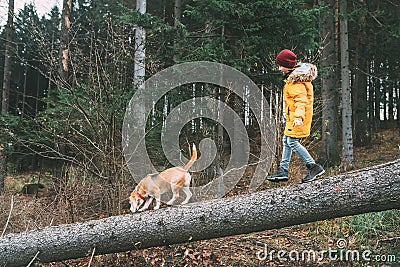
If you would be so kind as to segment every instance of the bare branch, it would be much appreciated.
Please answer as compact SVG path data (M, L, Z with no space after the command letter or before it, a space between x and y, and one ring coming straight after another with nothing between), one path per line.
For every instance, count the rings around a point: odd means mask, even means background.
M14 203L14 196L12 196L11 199L10 210L8 218L5 225L1 236L0 235L0 240L4 235L5 233L11 217L13 209Z

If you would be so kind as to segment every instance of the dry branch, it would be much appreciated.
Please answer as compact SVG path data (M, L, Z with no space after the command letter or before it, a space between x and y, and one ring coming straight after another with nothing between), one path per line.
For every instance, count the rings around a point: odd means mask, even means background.
M273 229L344 216L400 208L400 159L393 162L304 184L283 187L235 197L201 202L131 215L117 216L104 219L66 225L53 226L38 230L16 234L9 234L0 239L0 265L15 266L27 264L39 252L37 261L48 262L89 256L95 247L96 254L103 254L201 240Z

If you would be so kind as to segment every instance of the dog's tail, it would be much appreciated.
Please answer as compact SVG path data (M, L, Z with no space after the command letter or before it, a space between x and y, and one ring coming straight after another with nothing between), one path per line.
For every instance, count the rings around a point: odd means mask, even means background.
M193 145L191 158L190 161L182 168L185 169L187 171L193 164L197 159L197 151L196 146L194 143Z

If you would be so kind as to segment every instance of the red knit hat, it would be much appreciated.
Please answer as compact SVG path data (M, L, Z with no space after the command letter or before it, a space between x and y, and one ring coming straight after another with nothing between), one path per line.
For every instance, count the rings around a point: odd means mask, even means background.
M292 68L296 66L297 62L296 61L297 57L295 53L290 50L286 49L284 49L277 55L276 60L276 64L280 66L288 68Z

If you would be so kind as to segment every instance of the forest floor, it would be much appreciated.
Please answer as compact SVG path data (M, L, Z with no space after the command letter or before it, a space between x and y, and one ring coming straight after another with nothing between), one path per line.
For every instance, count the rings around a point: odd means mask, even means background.
M228 266L387 266L400 266L400 210L395 210L364 214L322 221L280 229L248 234L162 247L104 255L54 263L41 264L35 266L88 266L90 261L92 266ZM24 182L32 180L35 174L26 174L22 176L9 176L6 181L6 194L0 197L0 233L8 216L11 198L14 203L14 209L7 232L17 232L53 224L68 223L71 218L59 219L64 217L70 217L64 209L65 214L60 214L60 208L55 206L54 199L43 193L38 197L16 194L18 186L16 181ZM383 131L375 136L370 146L359 148L355 148L354 152L356 168L362 168L400 159L400 138L399 129ZM306 174L300 159L294 156L288 176L296 178L275 186L284 186L296 183ZM85 209L85 215L75 214L75 220L100 218L102 214L91 214ZM339 168L330 168L323 177L327 177L340 173ZM265 182L264 189L271 187L271 183ZM317 149L318 144L314 144L312 148Z

